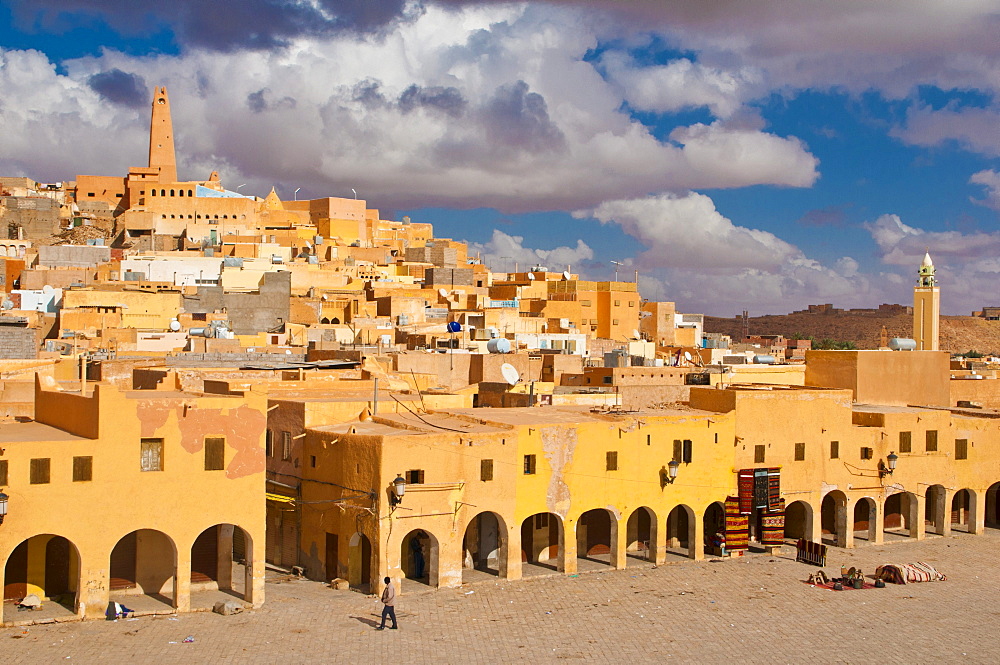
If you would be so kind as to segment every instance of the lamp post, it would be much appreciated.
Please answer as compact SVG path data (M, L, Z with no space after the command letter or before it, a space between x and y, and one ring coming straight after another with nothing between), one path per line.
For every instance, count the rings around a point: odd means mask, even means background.
M294 190L293 196L295 201L297 201L297 194L301 189L301 187L299 187Z
M891 452L886 458L886 465L880 465L879 472L879 477L881 478L887 475L892 475L896 467L898 456L893 452Z
M613 260L609 262L616 266L615 269L615 282L619 281L618 280L618 273L619 267L623 266L625 264L624 263L617 261Z
M0 524L2 524L7 513L8 495L1 491L0 492Z
M677 477L680 462L673 458L667 465L666 474L661 469L661 487L662 487L668 484L673 484Z
M406 487L406 480L401 476L397 476L392 483L392 491L389 496L390 506L394 507L400 504L405 493Z

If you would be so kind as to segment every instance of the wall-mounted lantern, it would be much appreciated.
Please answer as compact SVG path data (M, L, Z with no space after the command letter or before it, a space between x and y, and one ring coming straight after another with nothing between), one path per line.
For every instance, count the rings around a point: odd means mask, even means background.
M391 506L395 506L401 503L406 489L406 480L401 476L397 476L393 482L392 486L392 490L389 497Z
M0 524L2 524L7 513L8 495L1 491L0 492Z
M898 456L893 452L891 452L886 458L886 465L881 465L880 463L879 474L880 478L881 478L887 475L892 475L896 467Z
M680 463L678 460L674 459L668 463L668 471L666 476L664 480L668 484L672 484L676 480Z

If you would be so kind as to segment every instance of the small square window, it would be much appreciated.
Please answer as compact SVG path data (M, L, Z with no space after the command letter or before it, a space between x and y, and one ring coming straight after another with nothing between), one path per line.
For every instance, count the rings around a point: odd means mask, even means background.
M968 439L955 439L955 460L964 460L968 459Z
M205 455L204 466L205 470L224 470L225 466L225 438L219 437L205 437L204 450Z
M412 485L424 484L424 470L410 470L406 472L405 477L407 484Z
M794 448L794 461L805 461L805 442L796 442Z
M485 482L494 480L493 479L494 464L492 459L483 459L481 462L481 481Z
M92 480L92 466L93 458L90 456L77 456L73 458L73 482L86 482Z
M830 459L839 459L839 441L830 441Z
M909 431L901 431L899 434L899 451L902 453L910 453L912 445L912 433Z
M618 455L617 451L606 451L606 471L614 471L618 470Z
M860 452L860 458L863 460L869 460L873 458L873 449L870 447L861 447Z
M536 473L536 456L532 454L533 455L524 455L524 462L523 469L525 475L532 475Z
M38 458L30 460L30 484L48 484L50 481L50 458Z
M766 455L766 449L764 445L754 445L754 463L764 463Z
M141 471L146 472L159 471L163 470L163 438L141 438Z

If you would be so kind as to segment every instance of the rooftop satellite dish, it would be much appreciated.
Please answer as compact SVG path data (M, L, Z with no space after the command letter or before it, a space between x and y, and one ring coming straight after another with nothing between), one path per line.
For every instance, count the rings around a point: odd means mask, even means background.
M10 310L14 308L14 303L10 300L4 299L0 305L3 310Z
M448 293L447 289L442 288L438 288L438 293L442 298L447 297Z
M537 278L535 276L532 272L528 272L530 273L527 273L527 278L529 281L533 281Z
M519 382L520 378L519 374L515 367L508 363L501 364L501 373L510 386L514 386Z
M569 271L567 270L562 273L563 279L567 281L571 279L571 275Z
M692 360L692 356L690 352L685 351L683 355L686 361L691 362Z
M174 332L178 332L181 328L181 325L177 319L172 319L169 324L169 329Z
M633 339L639 340L641 339L641 335L639 331L637 330L633 330L632 333Z
M52 293L54 289L51 285L45 284L42 288L42 292L46 294L48 294Z

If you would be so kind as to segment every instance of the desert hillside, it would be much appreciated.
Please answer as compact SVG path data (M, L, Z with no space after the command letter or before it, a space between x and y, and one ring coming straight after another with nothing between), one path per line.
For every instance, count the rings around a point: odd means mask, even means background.
M749 331L751 335L771 335L778 334L790 337L794 335L854 342L859 349L877 348L882 327L886 327L890 337L912 337L912 315L883 313L862 313L838 312L834 314L797 313L785 315L770 315L749 318ZM983 353L1000 352L1000 322L965 316L941 316L940 348L956 352L964 352L973 349ZM736 340L742 336L742 321L738 318L722 318L705 316L705 331L724 333Z

